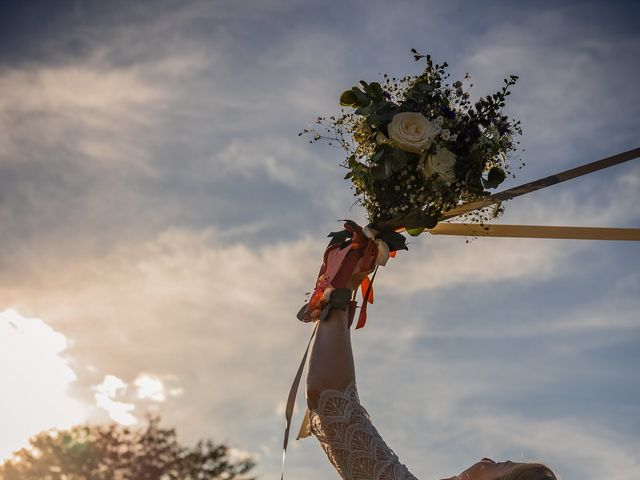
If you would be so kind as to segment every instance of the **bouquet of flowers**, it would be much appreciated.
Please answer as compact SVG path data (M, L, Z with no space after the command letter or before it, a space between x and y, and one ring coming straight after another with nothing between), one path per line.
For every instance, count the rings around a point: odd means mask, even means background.
M378 231L406 229L409 234L416 235L436 225L442 213L463 203L469 202L491 194L486 190L495 188L504 181L509 171L507 160L517 147L514 135L522 133L519 122L511 119L501 111L518 77L513 75L506 79L502 88L495 93L472 102L465 84L470 76L465 74L464 82L445 83L449 76L446 72L447 63L435 64L430 55L422 55L412 49L416 61L425 60L426 66L420 75L397 78L384 75L382 82L363 82L340 94L340 105L351 108L337 116L317 118L321 130L307 129L300 133L313 135L312 141L325 140L340 145L347 153L343 166L348 170L345 179L350 179L359 204L365 207L371 227ZM484 221L489 215L496 216L502 211L498 209L492 212L482 211L473 213Z

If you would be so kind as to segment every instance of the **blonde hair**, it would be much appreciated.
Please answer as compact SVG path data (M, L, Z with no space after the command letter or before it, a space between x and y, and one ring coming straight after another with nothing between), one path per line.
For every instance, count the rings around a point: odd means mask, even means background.
M500 478L499 480L557 480L557 478L553 472L549 468L542 464L532 463L534 464L524 464L517 467L511 472L505 476Z

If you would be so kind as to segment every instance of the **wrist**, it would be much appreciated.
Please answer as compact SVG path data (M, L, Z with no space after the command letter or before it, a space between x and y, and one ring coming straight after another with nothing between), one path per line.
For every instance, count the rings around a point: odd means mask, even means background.
M393 235L398 235L404 242L404 237L394 232L379 232L368 226L364 229L348 219L344 225L345 229L339 232L333 232L328 236L332 238L325 252L323 262L317 279L315 288L308 303L298 313L298 319L306 322L325 319L331 309L346 311L351 320L355 312L354 292L362 285L364 301L361 317L365 318L366 302L372 303L372 292L367 278L370 273L375 272L377 265L385 265L390 255L390 249L387 240L394 244L394 251L399 248L400 242ZM364 323L359 320L359 325Z

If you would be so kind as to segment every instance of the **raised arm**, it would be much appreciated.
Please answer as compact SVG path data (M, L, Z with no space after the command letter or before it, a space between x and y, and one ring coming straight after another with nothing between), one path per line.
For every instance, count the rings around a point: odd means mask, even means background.
M344 480L416 480L386 444L372 424L368 413L360 403L355 382L355 371L351 345L348 310L330 309L328 314L319 324L312 348L307 379L307 401L309 409L309 430L318 438L330 461ZM339 272L332 284L336 288L357 288L363 275L371 270L359 270L363 265L356 265ZM343 265L349 265L358 262L349 262L348 256ZM360 255L357 251L348 255Z
M328 317L319 324L311 353L307 378L307 399L308 407L312 410L316 410L322 393L329 390L345 391L350 385L355 384L355 370L348 324L347 312L335 309L330 311Z
M309 411L308 433L313 433L319 440L330 461L344 480L417 480L398 459L394 452L388 447L372 424L369 415L360 402L356 388L354 363L350 337L350 315L353 311L353 303L347 308L348 299L365 275L373 270L376 265L383 265L387 261L380 252L386 245L376 244L370 236L359 235L360 230L355 229L348 245L344 243L330 245L326 252L312 300L299 314L301 320L319 322L310 357L307 381L307 400ZM451 479L482 480L504 480L508 478L528 478L539 480L555 480L556 476L545 465L535 463L498 462L485 458ZM344 224L347 230L354 225Z

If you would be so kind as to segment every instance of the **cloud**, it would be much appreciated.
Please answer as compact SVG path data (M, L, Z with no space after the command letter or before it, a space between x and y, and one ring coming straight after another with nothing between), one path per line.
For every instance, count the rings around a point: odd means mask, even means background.
M329 177L331 172L337 169L334 165L322 161L303 147L300 142L294 143L288 138L257 137L249 139L236 138L217 153L212 162L212 168L215 172L216 181L224 182L231 175L250 178L266 174L275 182L282 183L288 187L309 192L318 187L316 178L325 176ZM312 167L315 175L308 175Z
M259 5L248 15L244 8L230 7L223 12L204 1L180 9L136 7L132 17L115 27L111 22L124 13L117 8L108 17L96 15L92 6L79 7L73 13L96 27L92 29L69 28L55 33L55 40L41 44L45 50L72 40L85 44L83 56L56 57L52 51L48 61L10 65L0 72L0 85L5 93L0 101L0 189L7 200L0 202L1 243L14 246L14 256L0 259L6 271L19 271L28 258L54 251L61 255L106 248L126 237L138 240L175 225L201 226L213 224L231 228L264 220L265 216L282 216L284 223L295 213L283 207L280 188L292 193L285 205L309 205L323 222L343 216L351 201L335 156L308 151L296 133L313 120L321 105L331 104L337 94L335 76L339 74L345 50L343 42L331 34L306 30L303 38L290 42L300 31L283 30L259 56L248 57L245 45L235 39L236 30L227 23L258 22L262 13L291 14L291 5L278 2ZM272 228L252 238L257 243L283 235ZM262 193L259 210L249 201L246 191ZM291 223L302 223L310 214L298 213ZM255 32L272 38L269 28ZM326 51L317 52L318 44L327 45ZM21 239L31 237L28 249ZM314 193L321 187L325 195Z
M638 118L638 104L629 104L627 99L636 97L633 79L637 72L632 59L640 46L638 37L624 34L612 35L605 22L585 22L584 16L594 13L592 7L578 13L575 6L563 6L533 12L513 22L498 22L489 29L467 60L469 72L473 72L477 91L485 92L500 79L495 76L516 73L520 76L520 83L513 91L511 109L523 122L526 135L524 139L527 147L534 155L546 157L563 165L576 154L585 155L618 153L618 149L634 146L629 121ZM534 157L528 167L535 168ZM496 69L497 64L508 70Z
M32 258L38 251L58 249L59 254L66 246L77 251L98 228L107 234L123 217L141 207L136 181L156 177L158 172L148 148L141 140L150 134L152 120L158 109L168 98L166 90L153 85L136 69L110 68L93 63L81 65L49 66L24 69L6 69L0 72L0 86L4 93L0 103L0 172L0 188L3 192L0 204L1 239L11 254L4 250L0 255L6 274L18 263L22 253ZM21 240L27 237L33 240L28 246Z
M589 478L608 478L614 480L623 480L640 474L640 464L636 454L638 441L630 437L623 442L613 431L586 426L580 421L567 419L537 420L513 416L485 414L467 421L465 434L470 436L469 441L481 441L492 449L505 448L498 445L510 445L509 450L514 452L520 450L524 453L523 461L541 461L559 472L559 478L577 478L581 476ZM563 465L571 465L571 474L563 471Z
M95 393L95 399L97 407L105 410L108 414L110 419L122 425L132 425L136 423L136 418L130 413L135 409L135 404L123 402L115 400L122 393L126 392L127 386L121 379L113 375L105 375L104 379L102 383L94 387Z
M0 87L5 93L0 101L0 128L4 131L0 151L3 165L25 163L34 159L22 157L28 151L34 152L36 146L43 149L65 150L85 159L74 164L76 168L97 168L106 161L111 168L119 168L118 164L124 162L130 166L145 168L148 160L141 149L134 146L134 141L129 135L132 128L149 128L150 118L144 113L146 109L166 98L162 91L148 84L132 71L95 68L84 66L66 66L31 70L9 70L0 75ZM15 123L20 119L20 129ZM35 140L35 145L26 147Z
M66 428L82 420L86 413L86 406L70 395L69 386L78 378L67 358L68 342L64 335L37 318L26 318L13 309L0 310L0 383L4 392L0 401L0 422L3 426L3 433L0 442L0 460L9 457L12 451L26 446L29 437L43 430L51 428Z
M246 448L260 449L250 432L238 427L235 418L242 412L264 412L264 416L256 422L256 428L272 429L274 409L288 380L281 374L279 364L289 364L292 346L300 344L307 329L298 329L292 306L304 303L304 285L312 285L318 257L325 243L305 239L252 250L243 245L220 242L214 230L199 232L173 230L162 234L152 241L123 246L106 257L63 263L53 257L47 258L25 283L1 286L3 301L25 312L38 312L75 341L68 352L78 375L73 391L84 403L93 403L92 385L101 384L107 374L121 379L123 385L139 384L144 379L169 379L169 389L175 394L166 396L163 409L169 422L178 420L186 437L229 435ZM130 392L125 396L108 396L111 414L116 401L119 406L136 406L136 418L148 407ZM186 420L204 415L215 429L203 428L204 423ZM104 414L94 409L89 416L93 421L104 419Z
M518 249L505 247L514 245L514 240L493 239L477 239L466 245L464 239L436 238L423 233L427 238L418 240L415 246L410 246L410 253L388 264L377 283L380 288L388 289L395 294L404 295L411 295L423 290L472 284L476 285L510 281L539 282L549 278L555 272L554 261L561 253L559 248L550 244L534 240L518 240Z
M166 396L164 384L158 377L151 375L141 374L134 380L134 384L137 388L137 397L141 399L148 399L159 402L162 402L166 400Z

